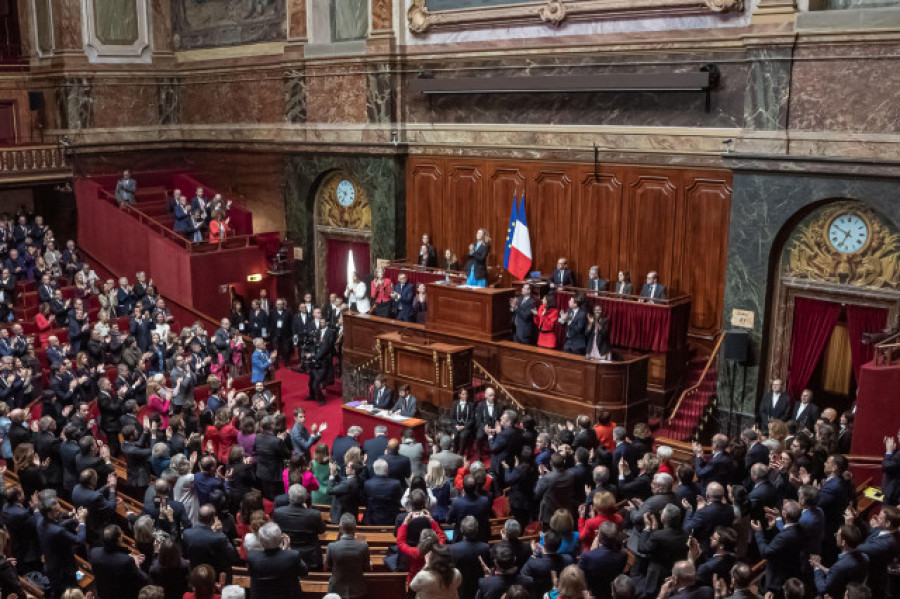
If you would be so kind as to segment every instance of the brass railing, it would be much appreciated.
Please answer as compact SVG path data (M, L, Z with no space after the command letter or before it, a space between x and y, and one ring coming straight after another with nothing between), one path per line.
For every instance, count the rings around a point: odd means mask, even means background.
M883 340L875 345L875 363L879 366L888 366L892 365L897 353L900 353L900 331Z
M524 410L523 405L484 367L480 363L473 359L472 362L473 369L490 382L492 386L496 388L503 397L509 402L516 406L517 409Z
M31 177L42 174L62 174L70 171L70 166L67 161L63 149L56 145L43 145L39 146L17 146L0 148L0 177L4 178L13 177Z
M713 365L721 348L724 338L724 332L720 332L713 349L697 382L693 385L685 389L679 396L667 419L667 426L671 426L684 400L698 391L701 386L705 381L707 376ZM693 427L698 426L708 418L709 414L708 408L703 415L698 417L698 421Z

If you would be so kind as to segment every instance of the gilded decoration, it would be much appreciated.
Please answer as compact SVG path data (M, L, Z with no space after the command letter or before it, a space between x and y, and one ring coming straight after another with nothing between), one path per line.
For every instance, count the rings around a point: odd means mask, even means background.
M785 265L786 275L811 281L830 282L859 287L885 289L900 289L900 233L894 232L871 210L860 204L843 202L829 206L809 221L799 226L787 248ZM855 243L849 244L844 241L849 237Z
M712 12L721 13L743 11L744 0L480 0L479 6L473 6L471 0L412 0L407 13L408 26L411 32L421 34L433 29L444 28L490 27L516 25L530 25L544 23L559 26L566 20L586 20L627 17L631 18L692 15Z
M321 194L318 204L319 209L318 222L320 227L339 229L350 229L360 231L371 231L372 225L372 215L369 198L365 190L352 179L342 172L335 172L328 177L321 187ZM354 195L352 202L348 205L342 204L338 197L338 187L343 181L348 181L353 185Z

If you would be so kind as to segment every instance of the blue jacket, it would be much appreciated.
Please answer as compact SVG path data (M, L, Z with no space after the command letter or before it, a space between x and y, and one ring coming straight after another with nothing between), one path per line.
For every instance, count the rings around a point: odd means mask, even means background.
M269 354L262 350L256 349L252 355L252 369L251 382L255 384L257 382L263 382L267 373L268 368L272 363Z
M85 542L86 528L83 524L79 524L75 533L69 530L66 522L56 523L39 515L37 529L39 542L44 556L44 571L50 582L52 588L60 593L69 586L76 584L75 576L77 569L75 558L75 551L77 546Z
M836 562L832 565L827 574L823 570L816 568L814 574L816 588L820 595L828 595L834 598L844 597L847 584L855 582L864 582L869 569L868 556L857 549L841 553Z
M579 565L584 572L588 589L595 599L609 599L611 595L611 583L625 568L628 557L627 551L620 547L609 547L602 545L597 548L582 553L579 560Z
M867 584L872 591L873 597L882 597L886 590L888 581L887 572L888 566L896 557L900 556L900 535L876 527L857 549L869 558L869 573Z

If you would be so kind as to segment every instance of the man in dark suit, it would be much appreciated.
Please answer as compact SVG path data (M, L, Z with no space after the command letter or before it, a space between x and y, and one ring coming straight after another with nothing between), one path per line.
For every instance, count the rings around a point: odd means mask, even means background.
M321 433L326 427L326 423L322 423L320 430L317 424L312 424L312 433L305 425L305 411L300 407L294 409L294 424L291 430L290 435L294 455L302 455L310 459L312 449L321 438Z
M750 490L748 497L751 503L751 508L750 517L761 521L765 516L765 512L767 508L776 508L779 502L779 493L768 477L769 475L769 467L761 463L757 463L750 467L750 478L753 484L752 490Z
M618 468L623 458L628 465L631 472L638 471L637 463L639 459L643 457L639 452L627 439L627 433L625 427L621 426L616 426L613 430L612 435L615 446L612 458L613 475L618 476Z
M523 283L521 290L521 294L515 298L510 298L510 311L514 314L513 323L514 327L513 342L531 345L535 337L535 323L534 318L537 313L536 301L532 293L532 286L528 283Z
M572 474L565 469L565 461L562 455L554 452L550 459L551 471L542 475L535 488L535 500L540 502L539 513L539 520L547 525L557 509L565 509L575 514L575 496L573 490L574 481Z
M712 588L698 584L696 580L694 564L689 561L678 561L672 568L672 575L665 583L660 592L660 596L664 596L668 599L713 599L715 594Z
M464 389L459 392L459 399L453 403L451 411L451 425L453 433L454 448L457 452L465 450L474 438L476 433L476 407L468 398L468 390Z
M840 454L829 456L824 466L824 471L827 478L821 483L818 494L818 505L823 511L825 524L824 533L826 542L823 543L822 554L828 564L837 556L835 544L829 542L840 526L844 521L844 513L855 493L854 487L844 479L844 473L848 470L849 464L846 457Z
M840 550L839 556L830 568L823 566L821 556L810 556L810 563L814 569L814 580L816 588L820 596L843 597L849 583L863 583L866 579L869 569L869 557L857 548L863 539L860 531L854 526L845 524L839 528L836 534L837 543Z
M803 571L803 566L807 558L806 550L808 541L805 533L798 523L802 512L801 506L796 501L785 501L781 511L782 519L784 523L783 529L772 536L772 531L778 531L775 527L776 515L767 513L765 521L768 529L768 535L760 520L752 520L751 524L761 556L766 559L766 568L765 581L759 591L773 591L778 597L785 581Z
M800 402L795 405L792 414L792 418L795 422L798 430L804 430L815 431L815 425L820 416L820 411L819 407L812 403L813 394L810 389L804 389L801 394Z
M271 341L273 346L277 351L277 356L275 362L276 370L281 360L283 360L285 365L289 364L292 351L292 317L290 312L286 307L284 299L278 298L275 307L270 316L269 323L269 329L271 332Z
M879 513L872 521L872 528L867 538L858 546L858 550L868 556L869 562L869 574L867 582L872 591L873 597L882 597L887 589L888 579L888 567L900 554L900 508L883 504Z
M379 425L374 428L374 437L365 441L363 445L363 452L367 459L368 464L373 465L374 461L382 457L387 447L389 441L386 435L387 431L387 426Z
M389 463L383 459L370 457L369 459L374 459L373 468L374 476L365 481L364 488L367 499L366 524L371 525L393 525L399 512L400 503L403 493L403 489L399 481L388 476Z
M502 407L500 403L495 400L496 391L491 387L486 387L484 391L484 401L480 402L476 405L476 441L480 442L488 436L490 430L494 429L502 414Z
M583 307L584 298L572 296L569 300L569 309L564 315L560 317L560 321L566 325L566 337L563 349L566 352L581 355L585 355L586 339L587 315Z
M673 565L679 560L687 558L687 546L688 534L682 530L681 521L681 513L678 507L668 503L663 509L658 519L653 513L644 514L645 525L643 530L639 533L638 552L645 557L647 563L645 574L641 582L644 592L648 596L655 596L658 592L669 572L673 570Z
M745 472L749 473L750 468L755 464L769 465L769 449L760 442L756 431L752 429L746 429L740 434L743 440L748 449L744 461L744 465Z
M456 542L450 545L450 550L455 566L461 573L462 581L458 589L459 599L472 599L478 591L478 584L484 573L480 560L486 563L490 563L490 548L488 544L480 540L478 520L472 516L467 516L461 522L457 533L460 535Z
M145 501L141 515L147 515L151 517L157 530L162 530L179 541L182 537L182 531L191 527L192 523L184 508L182 503L171 498L171 491L169 483L164 478L158 478L154 484L148 491L153 490L153 497Z
M391 389L386 386L386 377L382 374L378 374L374 381L368 397L367 402L372 405L377 409L382 410L389 409L393 402L393 397Z
M0 519L9 533L11 555L15 555L18 561L17 568L19 572L26 572L42 569L40 544L39 546L34 508L38 505L37 497L25 498L21 487L7 487L6 492L6 502L3 506L0 515Z
M791 418L791 398L784 390L783 380L779 379L773 379L771 386L771 390L765 394L760 402L757 421L761 430L768 431L768 421L776 419L786 422Z
M666 299L667 297L666 287L658 283L658 274L656 271L652 271L647 274L646 281L641 290L640 297L650 299Z
M584 572L588 589L595 599L610 599L611 582L620 573L624 571L629 556L619 541L618 529L612 521L604 521L600 526L596 537L589 551L583 552L579 559L579 565Z
M34 435L34 448L42 463L48 463L44 472L44 476L47 487L60 491L63 480L63 469L60 452L61 441L56 435L57 423L51 416L43 416L39 422L39 430Z
M346 435L338 435L333 442L331 450L331 461L336 463L340 467L345 467L344 457L347 451L354 447L360 448L359 438L362 433L362 428L356 425L349 427Z
M264 551L249 552L247 557L251 596L269 599L288 599L301 596L300 578L308 573L308 568L297 551L289 548L288 540L275 522L269 522L261 527L257 534Z
M385 460L388 464L388 476L399 481L404 489L407 487L406 482L412 473L411 468L412 468L411 461L408 457L399 453L400 443L397 439L390 439L385 452L381 459Z
M283 492L283 478L284 460L290 458L291 451L284 441L287 431L278 436L274 435L274 419L270 416L265 416L260 423L260 431L256 436L254 444L257 461L257 476L261 482L264 496L270 500Z
M477 484L472 475L466 475L463 479L463 494L452 501L446 522L454 527L454 531L460 531L463 520L468 516L474 517L478 524L479 538L484 541L488 540L490 536L491 500L486 496L478 493Z
M334 330L327 325L327 321L322 318L319 322L319 328L313 334L314 347L313 352L306 354L311 361L311 373L309 381L309 399L315 398L320 407L326 404L323 391L329 371L333 366L333 361L335 338Z
M306 488L299 484L292 484L288 492L290 502L288 506L276 508L273 513L273 520L290 539L290 548L297 551L310 570L322 570L322 556L318 537L325 532L325 524L319 510L308 507L309 496Z
M563 257L558 260L557 265L549 281L549 285L551 289L556 289L562 287L568 286L570 287L575 285L574 273L569 269L567 259Z
M600 276L599 271L599 266L594 265L590 267L586 286L589 291L606 291L608 287L608 281Z
M723 487L730 484L734 469L733 458L727 453L728 437L722 434L715 434L712 440L712 454L708 461L704 459L702 446L696 442L691 443L695 457L694 466L697 477L703 487L714 481L720 483Z
M104 528L111 523L115 515L116 498L116 475L112 473L108 475L105 486L97 488L98 478L97 473L90 468L82 471L79 477L79 484L74 487L72 494L72 504L76 507L84 507L88 513L86 521L87 530L86 535L86 542L91 546L99 545L102 537Z
M725 487L716 482L711 482L706 489L706 501L698 497L696 510L691 509L691 503L686 499L682 499L682 505L686 510L683 528L695 538L705 550L709 545L711 537L716 528L732 526L735 516L733 507L725 501Z
M151 424L151 431L145 430L139 436L136 428L130 424L124 426L122 430L123 438L122 449L126 462L126 474L129 487L135 490L135 495L139 497L143 495L151 479L151 470L150 459L152 455L152 448L157 440L157 431L158 421L153 420Z
M89 558L99 597L114 597L124 599L137 599L140 589L150 582L149 577L139 566L143 561L144 556L140 554L132 556L127 548L121 544L122 532L119 526L113 524L108 526L103 530L101 547L96 547L90 551Z
M636 551L640 533L644 527L645 515L650 514L658 518L665 506L674 504L682 514L683 509L672 491L673 479L670 474L657 472L651 479L651 490L652 494L638 505L630 506L625 518L632 528L632 533L629 539L629 548Z
M883 475L882 488L885 498L883 503L894 506L900 504L900 453L896 452L897 444L893 436L889 436L884 438L885 450L885 454L882 463Z
M412 305L415 295L415 286L408 282L406 273L400 273L398 276L398 281L394 286L390 297L394 300L395 316L399 321L409 322L413 320L413 310Z
M397 414L406 418L413 418L417 416L417 399L411 394L409 385L404 384L399 387L397 400L391 410L392 413Z
M298 311L294 313L292 321L292 341L294 346L298 348L298 352L307 350L310 345L309 340L314 328L314 322L313 315L307 311L306 304L302 303L298 306Z
M329 581L328 592L337 594L343 599L360 599L367 596L366 582L363 573L371 569L369 550L368 544L355 538L357 526L355 516L346 513L339 521L339 535L337 540L329 543L326 549L326 562L328 570L332 573Z
M531 578L520 574L516 562L516 557L509 545L505 543L498 543L491 549L494 565L494 574L478 581L479 590L477 596L481 599L500 599L512 585L520 585L530 589L533 582Z
M49 274L42 275L38 290L39 301L42 303L49 303L53 298L54 292L58 287L52 283Z
M185 556L189 561L192 569L201 564L207 564L213 567L218 575L224 572L230 580L232 566L239 561L239 557L234 547L229 541L228 537L222 532L222 523L217 519L214 507L210 503L200 507L198 514L198 525L184 531L183 535L185 552Z
M514 410L506 410L495 428L488 436L490 451L493 457L492 462L494 471L498 473L502 472L502 464L506 464L507 468L513 468L515 464L515 459L522 447L522 431L517 427L518 415Z
M76 548L85 542L87 510L83 508L77 508L74 520L62 520L62 512L56 494L51 491L46 491L41 494L39 510L40 514L37 520L37 536L44 558L44 572L49 580L51 592L56 596L60 596L65 589L76 584L77 565L75 560Z
M361 504L361 497L362 483L360 477L364 467L361 462L346 464L343 468L343 475L341 475L340 468L333 459L329 464L330 474L326 487L328 493L332 498L330 514L330 522L339 522L343 514L349 514L356 518Z

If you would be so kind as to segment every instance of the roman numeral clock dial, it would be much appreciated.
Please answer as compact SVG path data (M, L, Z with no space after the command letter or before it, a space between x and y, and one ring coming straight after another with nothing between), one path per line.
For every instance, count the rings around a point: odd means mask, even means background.
M866 221L858 215L851 213L844 213L835 218L831 223L827 231L828 239L832 247L837 251L844 254L850 254L858 252L866 245L869 235L869 227Z

